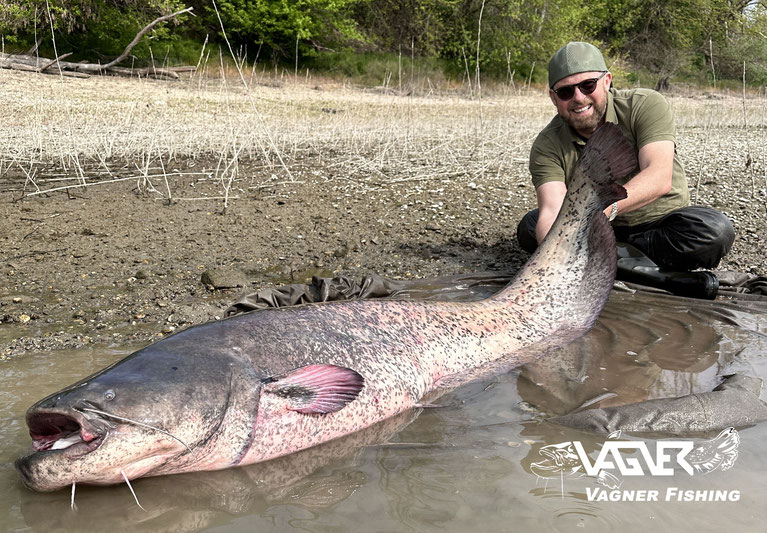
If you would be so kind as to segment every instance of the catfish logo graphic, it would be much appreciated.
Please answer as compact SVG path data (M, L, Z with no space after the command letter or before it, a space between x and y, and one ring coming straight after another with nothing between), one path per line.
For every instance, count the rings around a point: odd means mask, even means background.
M733 466L738 456L739 434L734 428L726 428L714 439L703 441L681 440L657 441L653 454L645 441L620 440L621 432L617 431L610 434L593 461L580 441L570 441L544 446L538 452L545 460L531 463L530 469L538 478L571 477L591 476L596 477L598 483L610 489L618 489L623 481L621 476L672 476L675 472L673 465L678 465L690 475L707 474L717 470L725 471Z

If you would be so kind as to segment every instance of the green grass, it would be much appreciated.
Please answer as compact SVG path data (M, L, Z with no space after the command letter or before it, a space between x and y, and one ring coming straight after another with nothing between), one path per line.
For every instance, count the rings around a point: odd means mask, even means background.
M449 79L455 79L457 75L454 68L447 61L435 58L414 57L387 53L371 53L335 52L319 54L306 60L300 66L311 69L314 73L335 77L352 78L356 84L366 86L376 86L385 85L391 87L397 87L410 84L417 80L429 79L435 84L443 84Z

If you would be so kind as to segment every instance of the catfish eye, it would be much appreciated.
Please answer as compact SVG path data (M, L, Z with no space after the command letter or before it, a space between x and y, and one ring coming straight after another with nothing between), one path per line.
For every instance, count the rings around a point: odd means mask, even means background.
M111 390L107 390L104 394L104 398L106 401L110 401L114 399L115 398L115 394L113 390L109 389Z

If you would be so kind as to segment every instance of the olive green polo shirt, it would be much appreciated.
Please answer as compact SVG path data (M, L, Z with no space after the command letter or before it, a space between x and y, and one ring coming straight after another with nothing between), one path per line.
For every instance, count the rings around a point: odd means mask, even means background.
M626 138L634 144L636 154L646 144L663 140L675 141L675 127L673 113L667 100L658 92L647 89L616 90L611 88L608 93L608 99L605 120L617 124ZM557 115L539 134L533 143L530 155L529 167L535 188L546 182L562 181L569 186L581 151L587 141L572 129ZM689 192L684 172L675 149L671 191L653 202L629 213L619 214L613 223L622 226L632 226L652 221L675 209L690 205ZM624 184L639 171L639 168L618 182Z

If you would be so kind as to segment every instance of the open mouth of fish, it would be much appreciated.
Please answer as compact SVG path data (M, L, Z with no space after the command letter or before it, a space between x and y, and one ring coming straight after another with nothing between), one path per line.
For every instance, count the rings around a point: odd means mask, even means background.
M69 413L41 411L30 414L27 418L27 424L29 428L29 433L33 441L33 447L36 452L51 451L59 450L74 456L87 454L99 447L107 433L106 428L97 426L92 423L81 414L76 411Z

